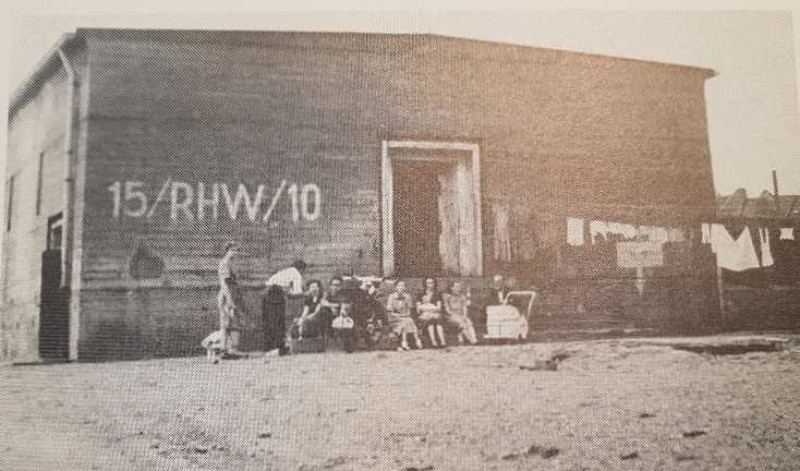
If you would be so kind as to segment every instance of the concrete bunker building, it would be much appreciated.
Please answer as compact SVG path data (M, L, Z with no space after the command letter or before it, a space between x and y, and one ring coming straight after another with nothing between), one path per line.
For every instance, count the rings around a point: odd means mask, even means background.
M324 278L336 273L481 278L499 271L548 286L549 312L566 319L592 312L592 302L607 296L617 309L595 308L596 320L613 311L646 320L700 321L715 311L714 257L696 240L700 221L714 218L714 196L703 84L715 73L709 69L430 35L326 33L80 29L60 40L10 99L0 331L0 358L20 361L59 358L77 360L117 359L192 353L215 322L216 263L225 240L239 240L247 253L240 268L255 327L243 335L244 346L258 347L258 300L263 279L298 256L310 263L311 276ZM663 264L640 271L653 280L643 294L632 290L636 269L615 262L616 250L567 245L567 217L679 228L684 237L663 253Z

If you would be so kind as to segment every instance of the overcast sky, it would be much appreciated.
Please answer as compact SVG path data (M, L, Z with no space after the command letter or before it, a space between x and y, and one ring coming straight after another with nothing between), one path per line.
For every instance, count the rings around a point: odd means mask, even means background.
M122 27L337 31L364 31L395 33L432 33L698 66L716 70L719 75L707 81L706 92L710 140L717 192L725 194L744 186L752 196L772 187L771 170L778 170L781 193L800 194L800 116L797 90L798 48L800 33L793 32L791 11L624 12L604 11L544 11L440 12L430 11L430 4L403 2L394 6L399 12L292 12L207 14L216 8L206 3L206 13L188 15L166 7L158 10L166 13L145 15L115 15L113 10L103 9L92 15L84 15L82 8L76 8L77 16L63 16L64 11L49 9L50 15L30 15L30 10L10 17L3 57L7 72L6 96L20 83L60 35L80 27Z

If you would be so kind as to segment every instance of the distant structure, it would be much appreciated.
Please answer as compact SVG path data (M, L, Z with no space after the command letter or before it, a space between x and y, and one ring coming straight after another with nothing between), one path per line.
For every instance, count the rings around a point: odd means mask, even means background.
M771 193L765 190L757 198L749 198L745 189L740 188L730 195L724 196L717 196L717 217L722 220L747 220L751 224L757 224L777 226L783 225L788 226L795 226L800 224L800 195L781 195L777 198Z

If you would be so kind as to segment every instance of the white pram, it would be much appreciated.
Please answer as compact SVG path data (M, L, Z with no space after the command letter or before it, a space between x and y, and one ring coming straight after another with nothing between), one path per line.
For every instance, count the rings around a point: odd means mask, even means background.
M487 306L487 333L484 338L488 340L526 340L529 330L529 321L532 311L534 301L537 295L536 291L510 291L501 305Z

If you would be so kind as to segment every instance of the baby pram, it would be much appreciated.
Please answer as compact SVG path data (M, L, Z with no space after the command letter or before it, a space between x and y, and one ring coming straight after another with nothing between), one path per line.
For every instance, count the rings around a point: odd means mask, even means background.
M529 332L529 321L532 312L534 301L537 295L536 291L510 291L501 305L487 306L487 333L483 338L487 340L526 340Z

